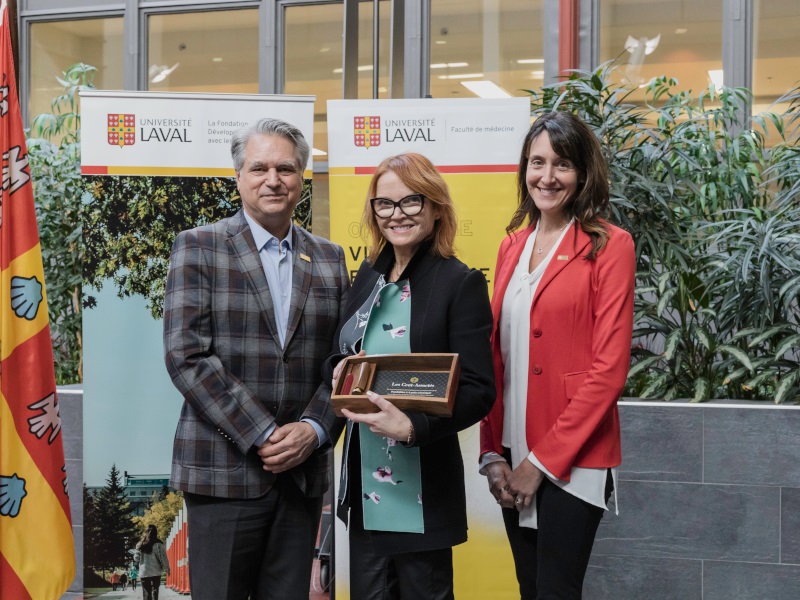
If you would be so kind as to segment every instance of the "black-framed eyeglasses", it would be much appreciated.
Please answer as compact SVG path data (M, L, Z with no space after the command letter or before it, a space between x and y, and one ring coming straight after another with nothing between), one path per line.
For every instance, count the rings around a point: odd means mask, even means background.
M399 208L401 212L407 216L415 216L421 212L424 206L425 195L420 194L413 194L403 198L398 201L394 201L387 198L374 198L370 200L372 209L375 215L382 218L389 218L394 214L395 208Z

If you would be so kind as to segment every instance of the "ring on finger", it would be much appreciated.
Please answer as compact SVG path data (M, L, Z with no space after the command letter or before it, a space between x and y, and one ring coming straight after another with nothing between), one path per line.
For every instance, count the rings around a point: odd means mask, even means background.
M523 502L523 498L519 497L517 497L515 501L515 502L517 505L521 505Z

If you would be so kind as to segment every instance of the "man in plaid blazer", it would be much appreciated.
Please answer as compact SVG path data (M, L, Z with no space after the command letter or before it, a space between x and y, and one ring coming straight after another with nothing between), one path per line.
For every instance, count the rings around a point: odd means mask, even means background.
M164 341L167 370L185 399L175 436L171 484L184 492L188 510L190 583L193 600L307 600L323 492L329 487L329 433L334 414L320 376L320 365L333 346L333 339L349 286L343 249L292 224L291 215L300 198L309 148L298 128L277 119L264 119L232 136L231 148L243 209L230 218L180 233L173 247L165 297Z

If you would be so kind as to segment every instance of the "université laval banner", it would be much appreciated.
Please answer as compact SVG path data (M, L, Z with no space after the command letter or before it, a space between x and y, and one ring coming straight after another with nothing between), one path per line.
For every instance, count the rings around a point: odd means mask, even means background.
M313 96L282 96L184 93L132 92L89 91L81 93L81 166L83 175L234 176L230 153L230 137L234 131L264 117L279 118L298 126L311 146L313 141ZM310 179L310 163L304 176Z
M349 269L353 275L365 257L367 245L360 228L369 180L379 163L386 157L410 151L422 154L431 160L443 174L456 207L459 223L456 244L459 258L469 266L483 271L492 289L497 251L517 202L516 177L522 143L530 124L530 104L528 98L476 99L350 100L328 100L330 219L332 240L344 247ZM461 600L499 600L519 598L519 590L499 508L489 493L486 479L477 473L479 437L477 425L459 434L465 469L470 541L454 549L455 596ZM336 520L336 599L350 599L346 527ZM341 458L336 456L337 482Z
M370 177L379 163L386 157L410 151L417 152L431 160L443 174L457 209L459 225L456 241L459 257L471 267L480 269L486 274L491 290L497 250L516 203L515 176L518 166L521 145L530 123L530 99L520 97L499 99L330 100L328 105L331 238L345 248L349 268L354 271L365 257L366 245L359 228Z

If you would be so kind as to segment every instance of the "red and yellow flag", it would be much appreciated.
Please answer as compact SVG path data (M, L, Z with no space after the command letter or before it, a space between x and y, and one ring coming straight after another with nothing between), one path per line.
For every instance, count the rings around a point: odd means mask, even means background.
M6 1L0 10L0 70L0 151L2 155L2 196L0 206L0 600L56 600L68 589L75 575L75 560L62 440L42 263L30 173L16 87Z

